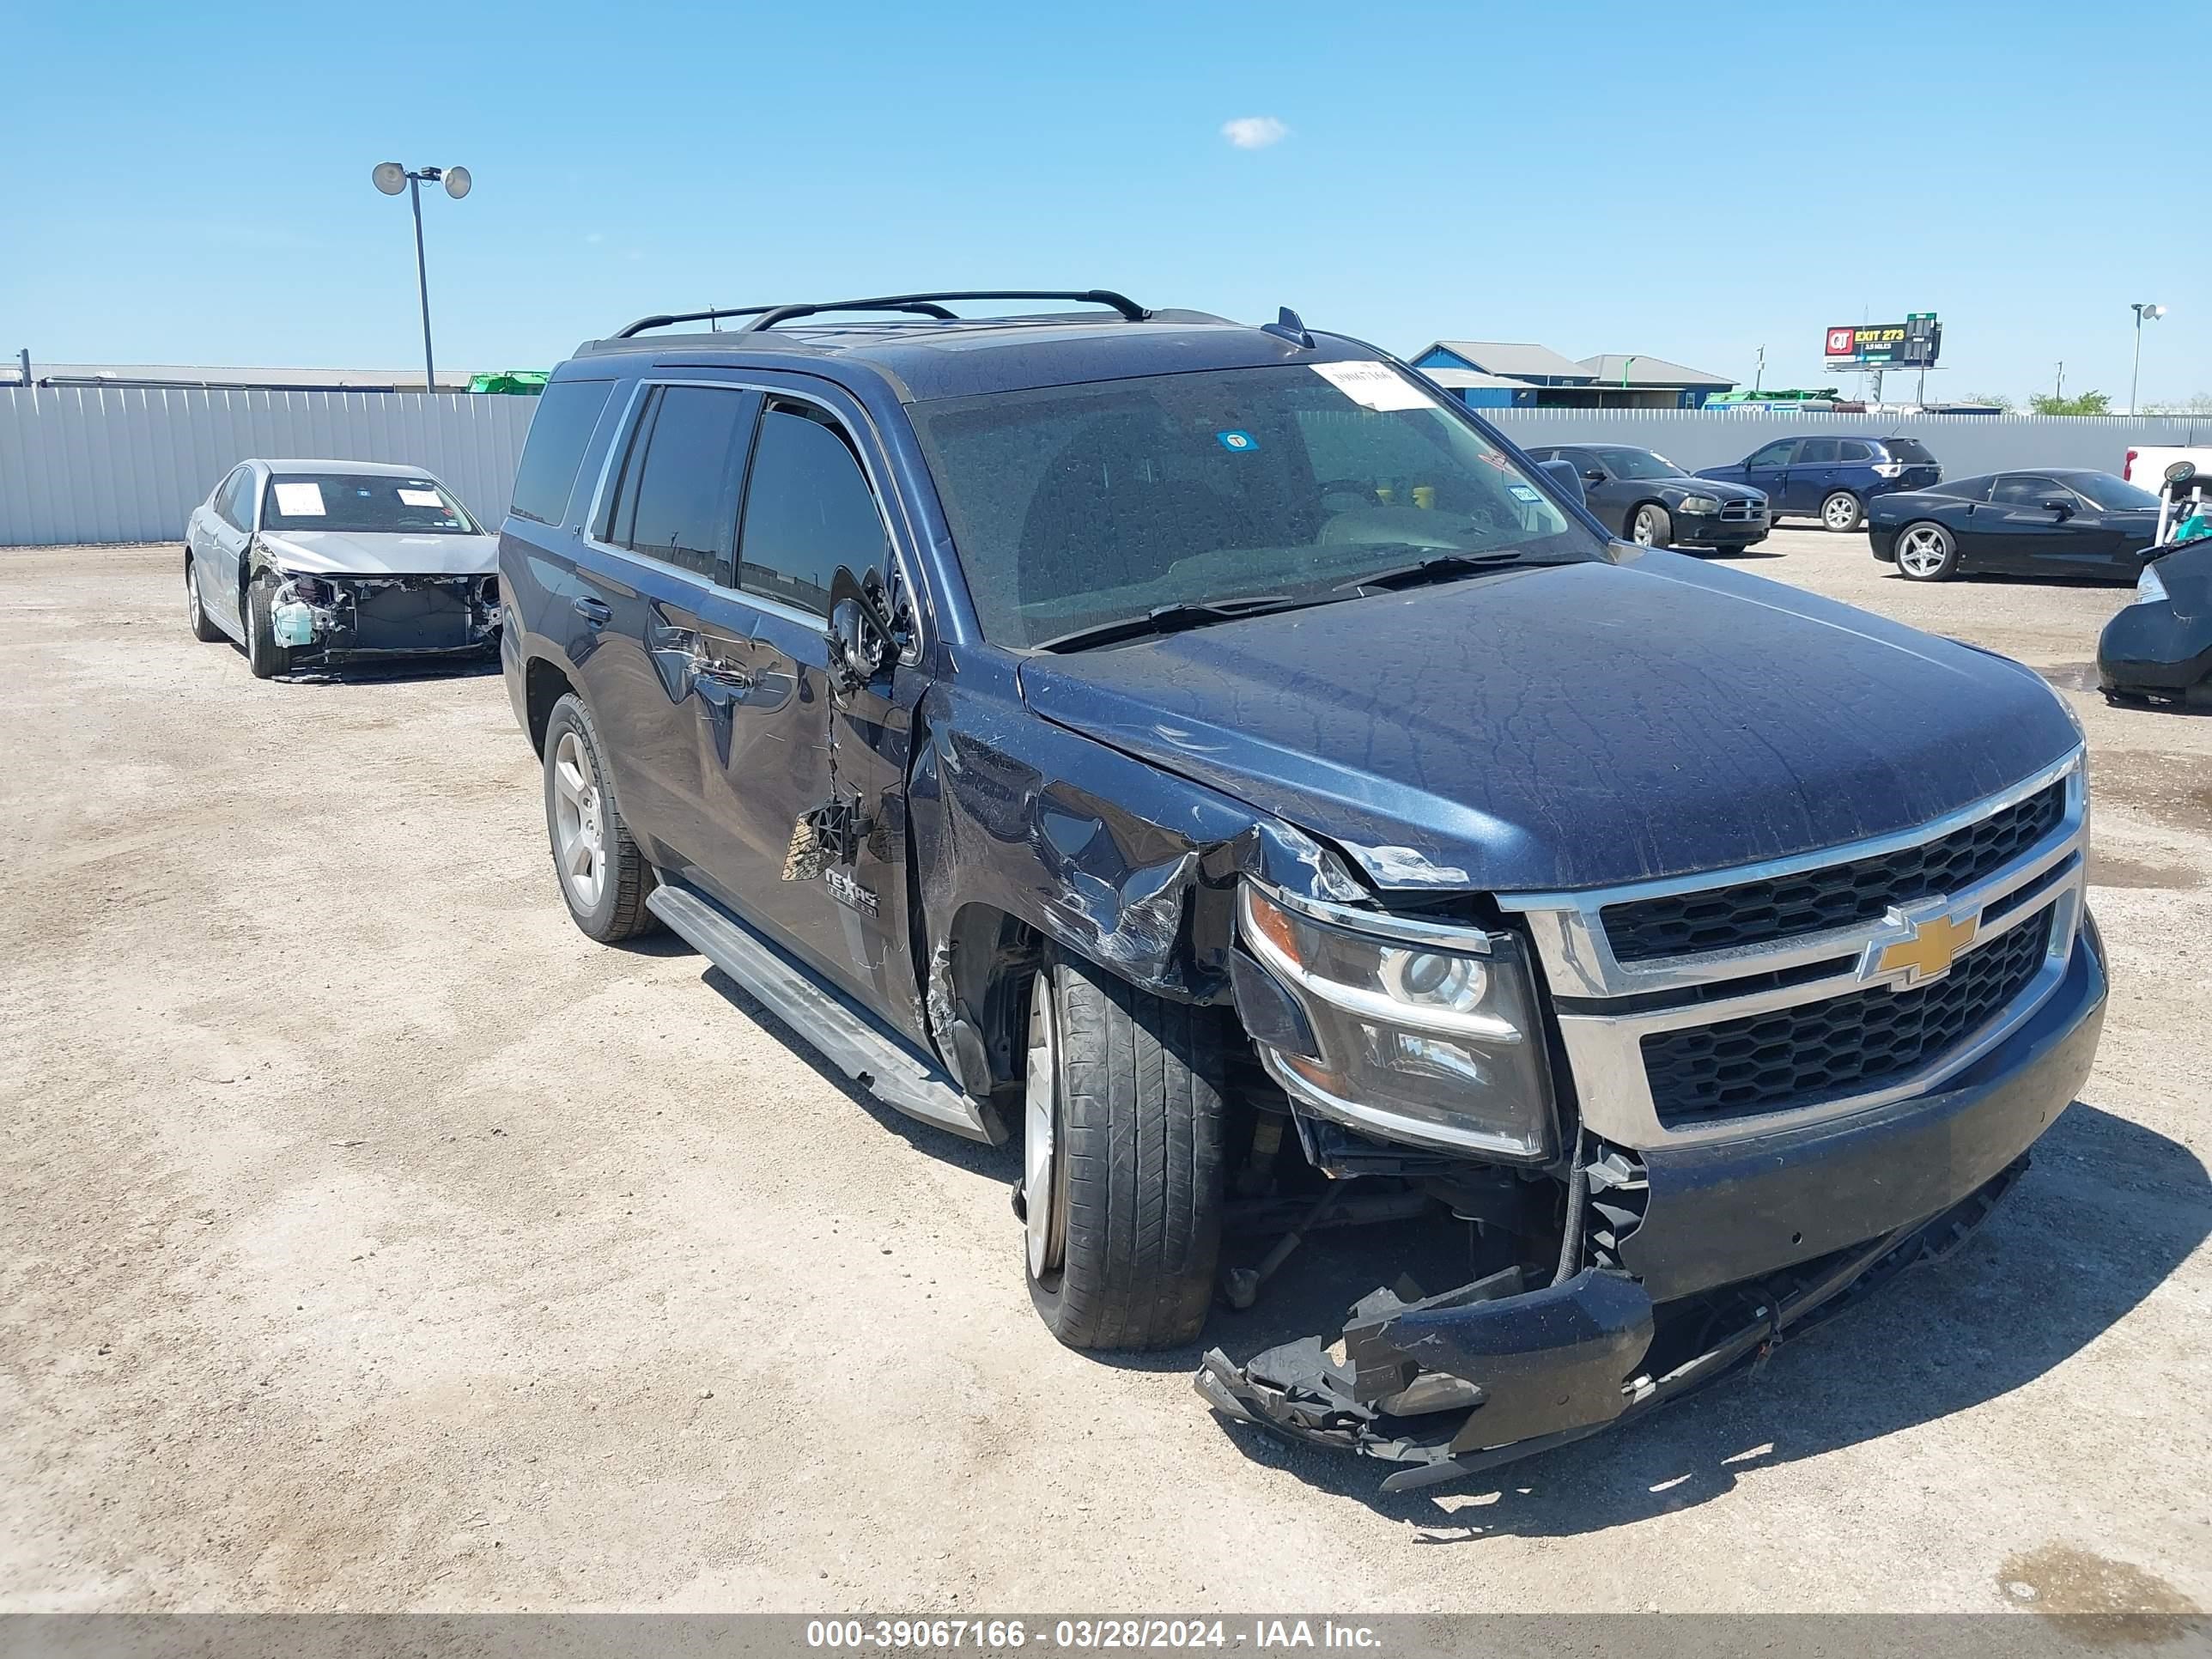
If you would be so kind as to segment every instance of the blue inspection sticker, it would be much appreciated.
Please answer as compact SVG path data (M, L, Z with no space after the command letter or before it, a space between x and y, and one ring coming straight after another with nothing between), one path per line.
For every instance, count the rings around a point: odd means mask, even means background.
M1522 502L1534 504L1540 501L1542 498L1539 491L1525 483L1515 483L1508 485L1509 491L1513 496Z
M1217 440L1224 449L1239 453L1255 450L1258 447L1256 440L1248 432L1238 428L1216 432Z

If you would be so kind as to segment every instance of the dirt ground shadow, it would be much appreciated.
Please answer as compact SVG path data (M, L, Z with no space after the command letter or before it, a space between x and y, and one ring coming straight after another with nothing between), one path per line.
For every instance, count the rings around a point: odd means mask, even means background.
M1465 1541L1499 1534L1530 1537L1577 1535L1693 1506L1729 1492L1741 1474L1878 1438L1988 1402L2057 1368L2122 1318L2182 1264L2212 1231L2212 1178L2187 1148L2115 1115L2075 1102L2037 1146L2034 1167L1967 1249L1944 1262L1910 1271L1857 1308L1778 1348L1761 1370L1733 1377L1614 1431L1460 1483L1396 1496L1378 1490L1391 1465L1286 1444L1245 1425L1220 1424L1249 1455L1421 1527L1424 1543ZM1259 1308L1244 1316L1217 1312L1207 1338L1240 1360L1276 1343L1317 1330L1333 1336L1352 1298L1409 1269L1431 1291L1453 1284L1447 1248L1403 1231L1321 1236ZM1435 1499L1474 1497L1444 1518Z

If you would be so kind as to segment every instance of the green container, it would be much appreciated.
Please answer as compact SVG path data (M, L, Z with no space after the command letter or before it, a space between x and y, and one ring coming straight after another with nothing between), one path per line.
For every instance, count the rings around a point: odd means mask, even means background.
M547 371L516 370L473 375L468 389L471 392L514 395L539 395L550 378Z

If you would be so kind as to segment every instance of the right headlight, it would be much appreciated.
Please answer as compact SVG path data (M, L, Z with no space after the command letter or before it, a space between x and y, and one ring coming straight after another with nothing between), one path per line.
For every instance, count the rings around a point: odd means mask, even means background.
M1721 511L1721 504L1717 498L1704 495L1692 494L1684 496L1680 502L1680 510L1688 514L1711 514Z
M2144 565L2139 575L2135 595L2130 604L2137 605L2164 602L2169 596L2154 562Z
M1550 1158L1556 1140L1555 1119L1532 979L1517 938L1472 927L1427 926L1378 915L1280 901L1247 881L1242 890L1240 935L1255 958L1296 998L1315 1036L1317 1055L1261 1047L1262 1060L1289 1091L1320 1114L1385 1138L1464 1152L1536 1162Z

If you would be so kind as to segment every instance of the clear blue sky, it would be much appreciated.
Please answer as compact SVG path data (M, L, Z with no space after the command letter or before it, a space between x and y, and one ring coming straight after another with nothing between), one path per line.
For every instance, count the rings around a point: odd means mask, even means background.
M2212 232L2160 201L2161 170L2203 183L2202 93L2174 93L2177 44L2202 41L2202 9L2168 3L1701 7L1626 5L735 5L100 4L0 0L7 70L0 87L0 346L51 360L407 368L420 357L407 207L371 188L373 163L467 164L475 193L425 200L439 356L453 367L550 366L581 339L651 311L933 287L1092 285L1259 320L1281 304L1404 353L1449 335L1660 355L1751 381L1755 347L1767 345L1767 385L1820 384L1823 326L1939 311L1951 393L2046 389L2062 357L2068 386L2126 396L2133 299L2172 308L2145 337L2143 400L2212 392ZM1288 130L1262 148L1231 145L1223 123L1267 116Z

